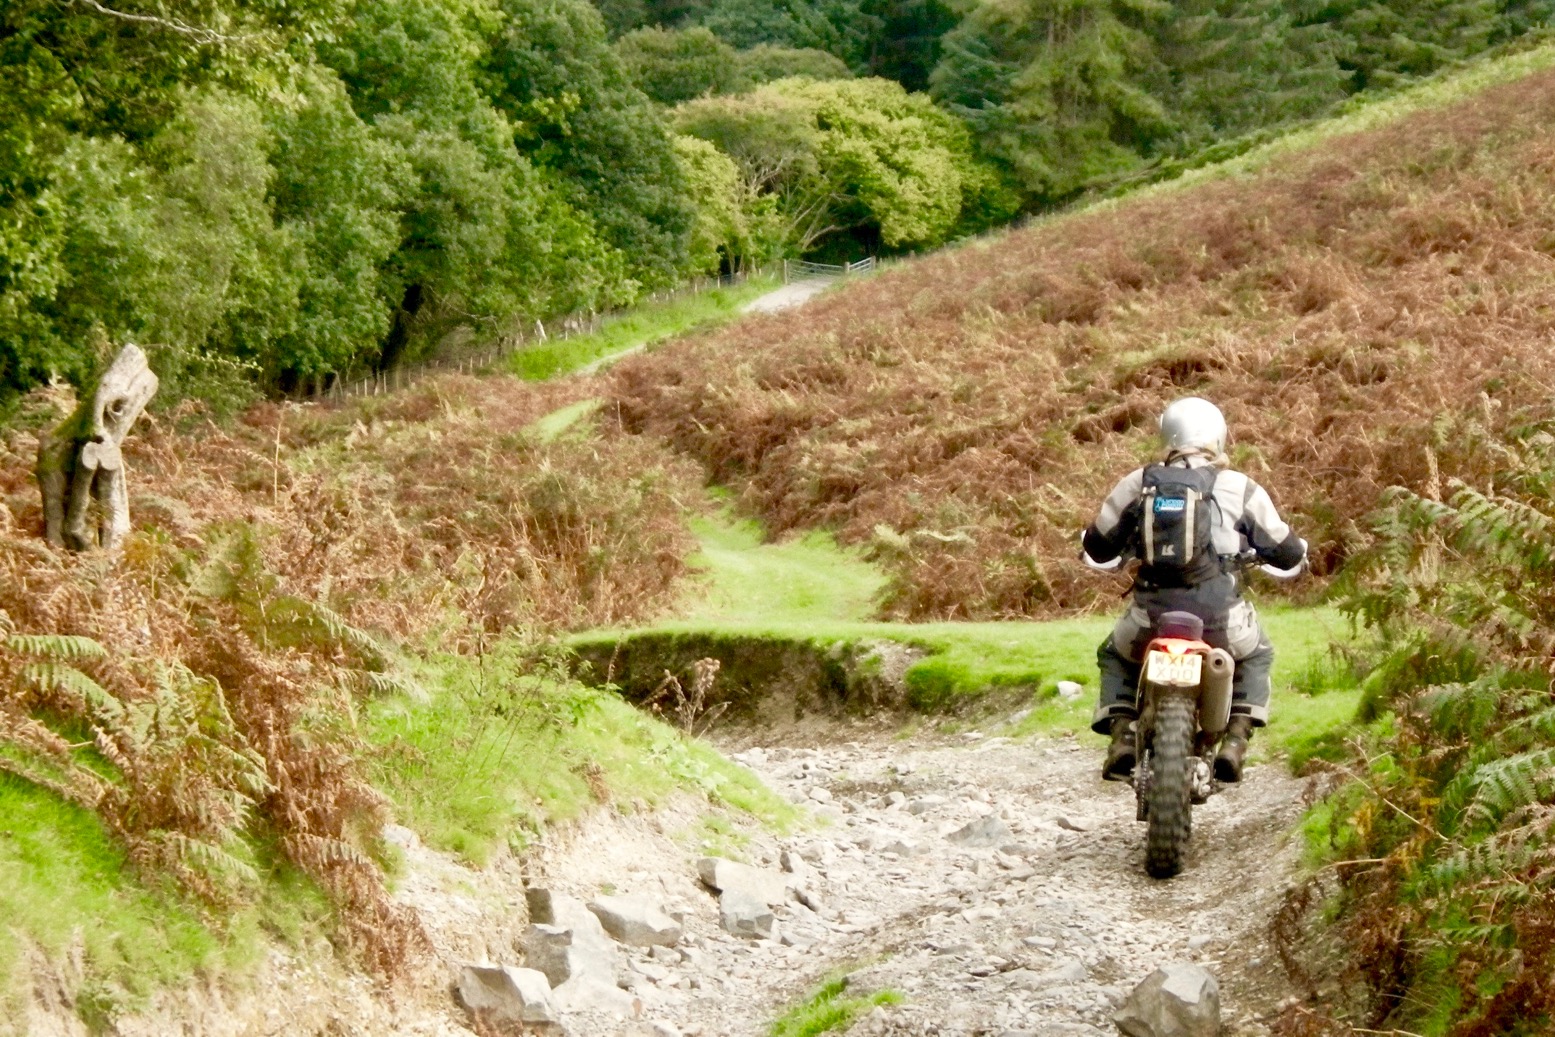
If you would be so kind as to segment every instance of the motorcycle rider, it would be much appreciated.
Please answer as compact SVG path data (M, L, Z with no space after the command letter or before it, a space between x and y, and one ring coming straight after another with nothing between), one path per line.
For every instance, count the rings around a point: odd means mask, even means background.
M1135 577L1132 603L1097 650L1101 692L1092 730L1111 737L1103 768L1103 780L1130 780L1135 764L1136 691L1143 652L1159 616L1168 611L1189 611L1204 620L1204 641L1228 651L1236 661L1230 721L1214 762L1214 775L1223 782L1239 782L1252 730L1267 723L1273 647L1262 630L1252 605L1241 597L1239 573L1227 562L1250 550L1275 576L1295 576L1305 564L1307 544L1281 519L1268 493L1245 474L1230 469L1226 455L1227 425L1216 405L1194 396L1170 403L1160 417L1160 431L1166 459L1127 474L1112 491L1082 538L1084 559L1095 568L1112 569L1135 557L1142 563Z

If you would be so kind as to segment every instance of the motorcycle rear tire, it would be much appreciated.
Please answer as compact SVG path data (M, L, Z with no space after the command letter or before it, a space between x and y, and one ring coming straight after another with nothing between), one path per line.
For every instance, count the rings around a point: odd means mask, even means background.
M1154 730L1148 805L1146 868L1151 877L1166 878L1176 875L1182 869L1191 832L1192 745L1195 725L1193 703L1184 697L1168 696L1157 704Z

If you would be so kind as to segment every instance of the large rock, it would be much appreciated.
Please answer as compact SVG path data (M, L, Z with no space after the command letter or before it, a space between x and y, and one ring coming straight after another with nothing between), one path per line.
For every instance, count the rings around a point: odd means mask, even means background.
M526 965L543 973L554 988L580 976L594 976L612 985L619 963L619 956L615 946L608 941L602 928L598 930L602 945L570 928L537 924L529 927L522 940ZM590 920L596 928L600 924L591 913Z
M774 937L776 933L776 918L766 902L759 897L738 888L731 888L721 893L719 900L721 925L726 931L739 936L756 939Z
M641 897L626 895L600 897L588 903L588 908L598 919L608 933L620 942L637 946L672 946L680 941L683 927L656 905Z
M615 947L599 920L581 899L542 888L530 887L525 892L530 921L537 924L549 925L572 930L575 942L610 948Z
M760 899L770 907L786 902L788 889L792 886L804 884L779 872L758 868L717 857L708 857L698 861L698 873L703 883L720 893L735 890Z
M1112 1018L1121 1032L1129 1037L1216 1037L1220 1028L1220 1012L1218 984L1213 975L1199 965L1179 963L1165 966L1155 971L1132 991Z
M503 966L463 965L459 971L456 987L460 1000L482 1031L516 1035L557 1026L560 1020L546 977L538 970Z
M995 814L988 814L969 823L946 836L947 840L957 845L969 848L979 848L998 847L1010 842L1011 832L1002 820Z
M579 899L544 889L531 888L525 892L532 924L519 942L528 966L543 972L552 985L553 1001L562 1012L595 1011L631 1017L636 1011L635 999L617 985L616 978L620 965L620 953L594 913Z

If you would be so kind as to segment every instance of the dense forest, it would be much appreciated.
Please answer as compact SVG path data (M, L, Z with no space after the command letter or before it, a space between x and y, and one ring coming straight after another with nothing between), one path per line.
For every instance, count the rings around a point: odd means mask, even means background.
M1338 104L1357 92L1389 87L1540 30L1555 9L1552 0L1381 0L1279 5L1265 0L981 0L600 0L304 0L137 0L113 8L93 0L12 0L0 13L0 389L8 398L52 377L87 379L110 341L151 342L165 400L295 390L362 366L385 368L430 348L453 325L496 331L517 321L629 303L645 292L782 256L922 250L1095 191L1158 175Z

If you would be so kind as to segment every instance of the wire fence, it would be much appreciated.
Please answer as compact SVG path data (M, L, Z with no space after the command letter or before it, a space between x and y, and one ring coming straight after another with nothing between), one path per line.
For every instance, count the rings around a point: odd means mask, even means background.
M630 311L632 306L605 311L582 311L513 327L508 331L473 348L445 350L436 356L420 362L399 365L383 370L362 370L329 376L321 387L299 395L300 399L317 402L387 394L413 385L430 375L447 372L471 373L489 368L510 354L531 346L597 332L610 321ZM676 289L658 291L638 300L637 304L666 302L697 295L722 287L741 284L769 273L769 268L751 267L736 273L710 277L699 277ZM788 262L784 262L784 279L788 278Z

